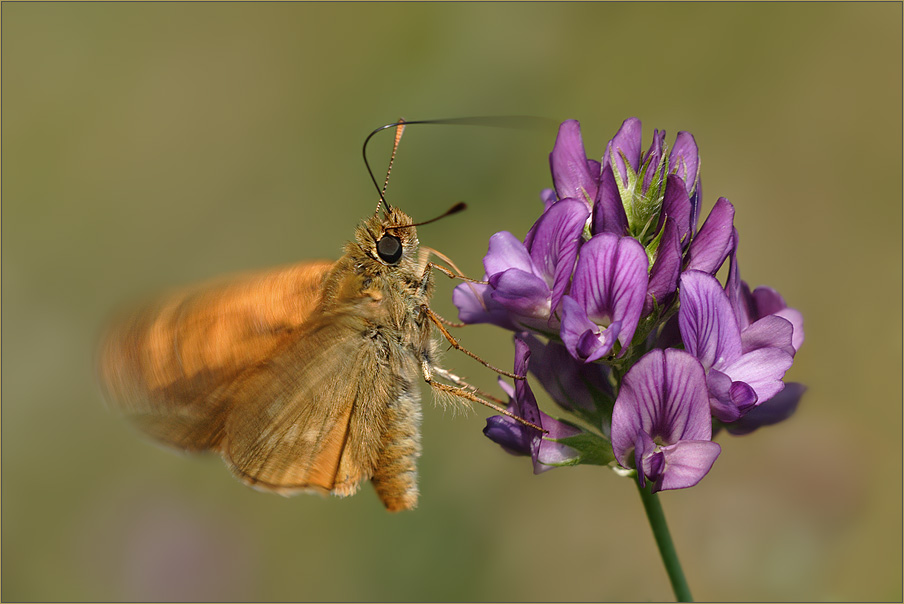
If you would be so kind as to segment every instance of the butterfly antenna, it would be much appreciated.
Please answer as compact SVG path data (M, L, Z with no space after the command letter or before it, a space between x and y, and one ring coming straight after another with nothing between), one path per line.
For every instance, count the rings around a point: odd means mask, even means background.
M390 174L396 154L406 122L400 118L396 123L386 124L376 129L367 136L364 142L362 152L365 165L373 183L378 192L380 198L376 209L382 204L387 213L391 212L391 207L386 199L385 194L389 181ZM396 134L392 152L384 183L381 188L371 168L368 160L366 151L368 143L373 136L382 131L393 127L396 128Z
M386 199L385 194L392 165L400 139L406 125L419 124L458 125L520 129L537 129L546 128L557 123L553 119L531 116L475 116L471 117L422 120L408 120L400 119L396 122L384 125L377 128L367 136L364 142L362 152L366 168L380 197L378 208L381 203L387 212L391 212L391 207ZM396 128L396 136L389 167L384 185L380 186L370 166L367 156L366 149L371 138L378 133L389 128Z
M385 194L388 187L390 175L398 147L405 127L404 124L405 122L400 118L396 129L396 133L392 151L389 162L386 175L382 189L382 196L385 201Z

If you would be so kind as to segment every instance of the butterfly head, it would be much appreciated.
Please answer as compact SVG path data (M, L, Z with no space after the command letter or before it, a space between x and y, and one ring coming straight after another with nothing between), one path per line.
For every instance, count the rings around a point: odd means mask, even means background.
M419 261L417 231L411 218L399 209L394 208L382 215L377 214L367 219L358 228L356 234L356 244L364 255L374 261L391 269L396 268L404 272L422 272L422 267L418 271Z

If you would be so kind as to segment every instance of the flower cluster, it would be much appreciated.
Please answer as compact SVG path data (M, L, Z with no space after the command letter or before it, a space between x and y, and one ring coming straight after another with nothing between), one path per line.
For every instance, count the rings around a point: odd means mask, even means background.
M782 381L803 341L802 316L769 287L752 290L740 279L737 259L738 239L732 203L720 197L701 226L697 227L701 204L700 160L694 136L680 131L670 148L662 131L654 131L652 145L643 152L640 121L633 117L624 122L598 161L587 158L577 120L562 122L549 160L554 188L542 191L543 212L522 241L505 230L492 236L484 262L486 283L460 283L452 298L464 323L490 323L515 332L515 372L524 376L529 371L562 409L579 419L579 423L554 418L540 411L527 381L504 386L510 397L509 411L546 429L546 435L504 416L490 417L484 433L511 453L531 456L535 473L563 465L608 464L651 484L654 491L694 486L710 470L721 449L711 438L716 430L742 435L789 417L794 411L805 388ZM724 286L715 276L728 261Z

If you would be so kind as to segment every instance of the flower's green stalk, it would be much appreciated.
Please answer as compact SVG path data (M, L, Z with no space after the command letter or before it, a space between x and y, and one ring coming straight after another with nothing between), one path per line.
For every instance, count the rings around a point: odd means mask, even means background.
M649 482L646 487L640 487L639 483L636 483L662 559L670 580L677 602L693 602L692 597L673 544L661 505L656 494L651 492L651 486Z

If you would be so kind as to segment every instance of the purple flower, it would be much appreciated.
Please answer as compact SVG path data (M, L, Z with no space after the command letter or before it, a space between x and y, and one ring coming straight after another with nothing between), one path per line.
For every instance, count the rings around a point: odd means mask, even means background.
M705 374L702 366L692 355L679 350L652 350L639 360L624 377L612 416L612 447L616 458L623 467L636 469L641 486L645 486L646 480L652 481L652 492L695 486L708 472L721 451L719 444L711 442L712 429Z
M631 342L643 309L648 283L648 258L643 248L634 238L620 237L606 232L593 237L583 246L575 270L570 294L563 297L561 333L562 340L574 358L588 363L609 354L616 341L620 342L622 355Z
M778 316L770 316L751 324L742 331L738 324L727 294L713 275L700 271L687 271L681 275L679 297L679 326L686 351L699 360L705 370L713 416L723 422L735 422L754 407L767 401L781 391L784 386L781 380L793 361L792 324Z
M516 332L516 372L524 374L533 353L532 374L562 409L584 420L585 430L542 413L527 382L502 386L510 396L509 411L550 431L545 436L506 416L489 418L485 434L509 451L532 458L536 473L559 465L618 463L637 470L641 484L651 480L654 491L692 486L707 473L721 449L710 441L715 428L742 435L787 418L795 411L805 387L782 381L804 339L802 315L773 290L762 286L752 291L739 277L737 254L739 238L734 223L735 208L726 198L719 198L698 230L702 193L698 147L692 135L681 130L670 147L664 131L654 130L649 147L643 147L641 121L634 117L624 121L598 161L588 158L577 120L562 122L549 158L553 187L542 191L543 212L522 241L504 230L492 236L484 262L486 283L463 283L452 294L462 322L489 322ZM729 259L729 270L724 289L714 276Z
M486 436L514 455L528 455L533 459L534 473L538 474L559 465L568 465L580 457L580 453L571 447L554 441L582 434L582 430L559 421L540 411L535 397L526 380L516 380L514 389L500 379L500 384L509 396L511 401L506 410L548 431L546 435L507 416L493 416L487 419L487 424L483 431ZM526 375L531 354L529 344L518 334L515 338L515 374Z
M555 312L569 283L589 211L584 203L575 199L563 199L554 204L534 225L523 243L510 233L504 231L494 234L490 239L488 252L483 261L489 285L462 283L454 289L453 301L458 308L460 319L467 323L489 322L513 330L528 328L545 331L559 327Z

